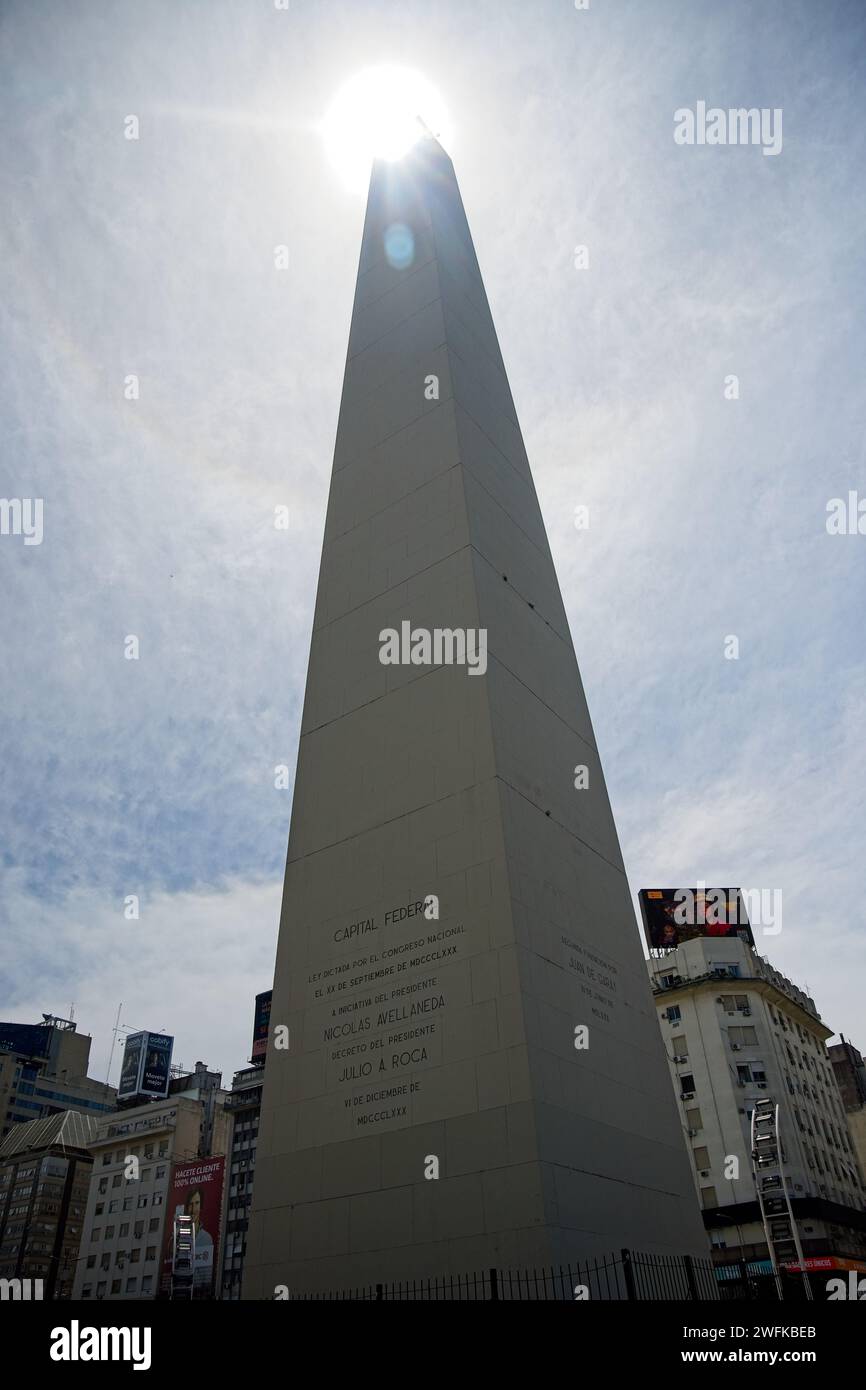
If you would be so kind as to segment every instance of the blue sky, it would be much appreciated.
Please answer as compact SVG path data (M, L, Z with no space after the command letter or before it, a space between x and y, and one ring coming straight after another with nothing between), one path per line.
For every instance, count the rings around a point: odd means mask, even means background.
M28 1020L75 1005L80 1027L94 1035L94 1074L104 1076L117 1004L127 1025L175 1032L177 1058L233 1070L247 1059L254 993L270 984L292 792L274 789L274 765L293 766L364 199L346 192L325 160L316 126L339 84L364 66L388 61L417 67L441 90L454 122L453 155L556 561L633 889L698 881L782 889L783 930L758 948L813 995L826 1021L861 1046L866 933L860 900L866 766L863 630L865 537L826 534L827 500L866 487L863 441L866 12L860 4L617 0L450 3L292 0L287 14L267 0L172 0L27 4L7 2L0 23L3 129L1 495L44 498L43 544L1 536L3 693L0 1016ZM783 108L783 149L676 146L673 111L697 104ZM123 919L125 895L140 895L140 921ZM123 659L125 635L140 638L140 661ZM274 270L274 245L289 246L289 270ZM140 376L140 400L123 398L127 374ZM123 139L126 115L139 116L140 140ZM290 507L289 531L274 530L276 505ZM726 635L739 636L739 661L723 659ZM739 376L740 399L723 399L727 374ZM575 245L589 246L589 269L574 268ZM572 523L578 505L590 506L589 530Z

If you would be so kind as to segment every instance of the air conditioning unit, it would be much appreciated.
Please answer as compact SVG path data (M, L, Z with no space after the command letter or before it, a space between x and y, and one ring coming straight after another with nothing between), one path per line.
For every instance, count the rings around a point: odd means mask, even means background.
M730 1045L732 1050L736 1051L741 1049L741 1045L736 1043L731 1043Z
M688 1061L688 1056L675 1055L673 1058L673 1062L676 1064L683 1064Z
M707 1179L710 1175L710 1170L700 1170L700 1176Z
M694 1128L688 1128L687 1133L688 1137L696 1137L699 1133L698 1129Z
M695 1093L693 1091L689 1092L684 1092L680 1093L680 1100L689 1100L694 1098Z

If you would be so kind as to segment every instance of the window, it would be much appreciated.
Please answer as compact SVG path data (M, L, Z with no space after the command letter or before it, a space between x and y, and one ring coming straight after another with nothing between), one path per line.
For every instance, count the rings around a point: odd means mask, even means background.
M681 1020L681 1010L680 1006L669 1006L667 1010L667 1017L669 1022L673 1023Z
M91 1239L91 1243L101 1240L102 1228L94 1228L92 1232Z
M112 1188L118 1188L121 1184L122 1178L120 1174L115 1174L112 1179Z
M110 1214L116 1213L119 1209L120 1204L118 1199L110 1201L108 1209Z
M695 1165L698 1170L706 1170L710 1168L710 1161L707 1147L700 1146L694 1149L693 1154Z
M87 1258L86 1268L91 1269L95 1267L96 1259L95 1253L94 1255L89 1255Z
M103 1154L102 1162L103 1166L107 1166L112 1162L112 1157L110 1153Z
M686 1110L685 1114L686 1124L688 1128L698 1130L703 1129L701 1111L697 1106Z
M102 1254L100 1267L102 1271L108 1271L110 1267L111 1259L110 1251Z
M128 1236L129 1232L129 1222L120 1224L119 1234L120 1238Z
M120 1294L122 1281L119 1279L112 1280L111 1291L112 1296Z
M152 1180L153 1170L152 1168L146 1168L142 1170L141 1177L141 1182L149 1182Z
M715 1186L703 1186L700 1188L701 1204L704 1209L716 1207L717 1203L717 1198Z
M679 1077L680 1088L682 1093L690 1092L694 1092L695 1088L694 1078L692 1074L684 1074Z
M156 1259L156 1246L147 1246L145 1253L145 1261L152 1261Z
M751 1080L751 1070L749 1066L740 1064L736 1067L737 1072L738 1082L741 1086L748 1084Z
M105 1240L113 1239L115 1234L115 1225L110 1225L105 1227Z
M165 1176L166 1170L166 1166L162 1165L157 1167L156 1172L156 1179L157 1181L161 1179Z
M143 1237L144 1231L144 1222L136 1222L134 1228L134 1238L139 1240Z
M143 1294L152 1292L153 1286L153 1275L143 1275L141 1282L141 1290Z
M687 1056L688 1052L687 1038L684 1034L672 1035L671 1044L674 1055L678 1055Z
M85 1284L82 1289L82 1298L91 1298L92 1296L93 1287L92 1284Z
M134 1205L134 1201L133 1197L123 1198L123 1210L126 1211L132 1210Z
M137 1277L127 1278L126 1289L127 1294L137 1292L138 1284Z
M103 1298L105 1295L107 1284L105 1280L101 1282L97 1283L96 1292L96 1298Z
M95 1216L101 1216L104 1211L104 1203L97 1203L95 1209Z
M138 1198L138 1202L137 1204L139 1209L144 1208L148 1205L148 1198L147 1194L140 1194Z
M141 1257L141 1251L140 1247L134 1247L130 1253L129 1259L130 1263L136 1263L140 1261Z
M154 1155L154 1146L152 1142L144 1145L143 1153L144 1159L153 1159Z
M108 1181L107 1177L103 1177L99 1181L98 1188L99 1194L106 1194L108 1187Z
M163 1204L164 1198L163 1194L156 1193L158 1194L154 1194L153 1199L152 1206L160 1206Z
M152 1218L149 1223L148 1231L153 1232L158 1231L159 1225L159 1218Z
M158 1154L160 1158L167 1157L169 1150L169 1144L167 1140L159 1142Z

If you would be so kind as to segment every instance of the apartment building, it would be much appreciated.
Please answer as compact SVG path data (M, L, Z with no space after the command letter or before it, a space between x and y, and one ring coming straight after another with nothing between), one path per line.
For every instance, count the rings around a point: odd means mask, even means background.
M826 1041L833 1031L821 1019L813 1000L739 937L698 937L650 959L648 967L698 1200L721 1278L745 1267L750 1275L771 1272L770 1255L758 1203L752 1163L751 1118L757 1100L771 1098L778 1106L784 1179L808 1269L866 1268L866 1198Z
M862 1180L866 1183L866 1066L860 1052L840 1034L841 1041L828 1047L828 1051L844 1108Z
M71 1295L83 1228L93 1160L89 1147L97 1128L96 1118L68 1110L59 1114L12 1126L9 1134L0 1143L0 1278L30 1281L44 1299L68 1299Z
M116 1091L111 1087L87 1076L91 1038L78 1032L76 1022L45 1013L40 1024L0 1022L0 1141L8 1135L13 1125L23 1123L71 1109L98 1116L114 1111L116 1107Z
M224 1109L219 1108L209 1121L203 1099L179 1094L157 1102L146 1102L101 1120L91 1145L94 1162L73 1296L77 1299L144 1300L165 1296L164 1249L175 1211L171 1209L173 1172L181 1165L195 1166L195 1162L210 1156L203 1151L202 1136L210 1130L213 1155L225 1155L229 1129Z
M240 1300L244 1260L252 1197L264 1073L264 1065L253 1065L236 1073L226 1106L234 1121L230 1153L221 1297L226 1300Z

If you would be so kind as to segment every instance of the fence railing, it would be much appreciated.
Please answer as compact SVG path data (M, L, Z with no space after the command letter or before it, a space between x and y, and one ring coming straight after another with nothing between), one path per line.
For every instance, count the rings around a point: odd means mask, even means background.
M375 1284L358 1288L290 1294L292 1300L406 1301L650 1301L668 1300L719 1301L719 1285L711 1260L696 1257L639 1253L624 1249L617 1253L574 1264L517 1270L491 1268L473 1273Z

